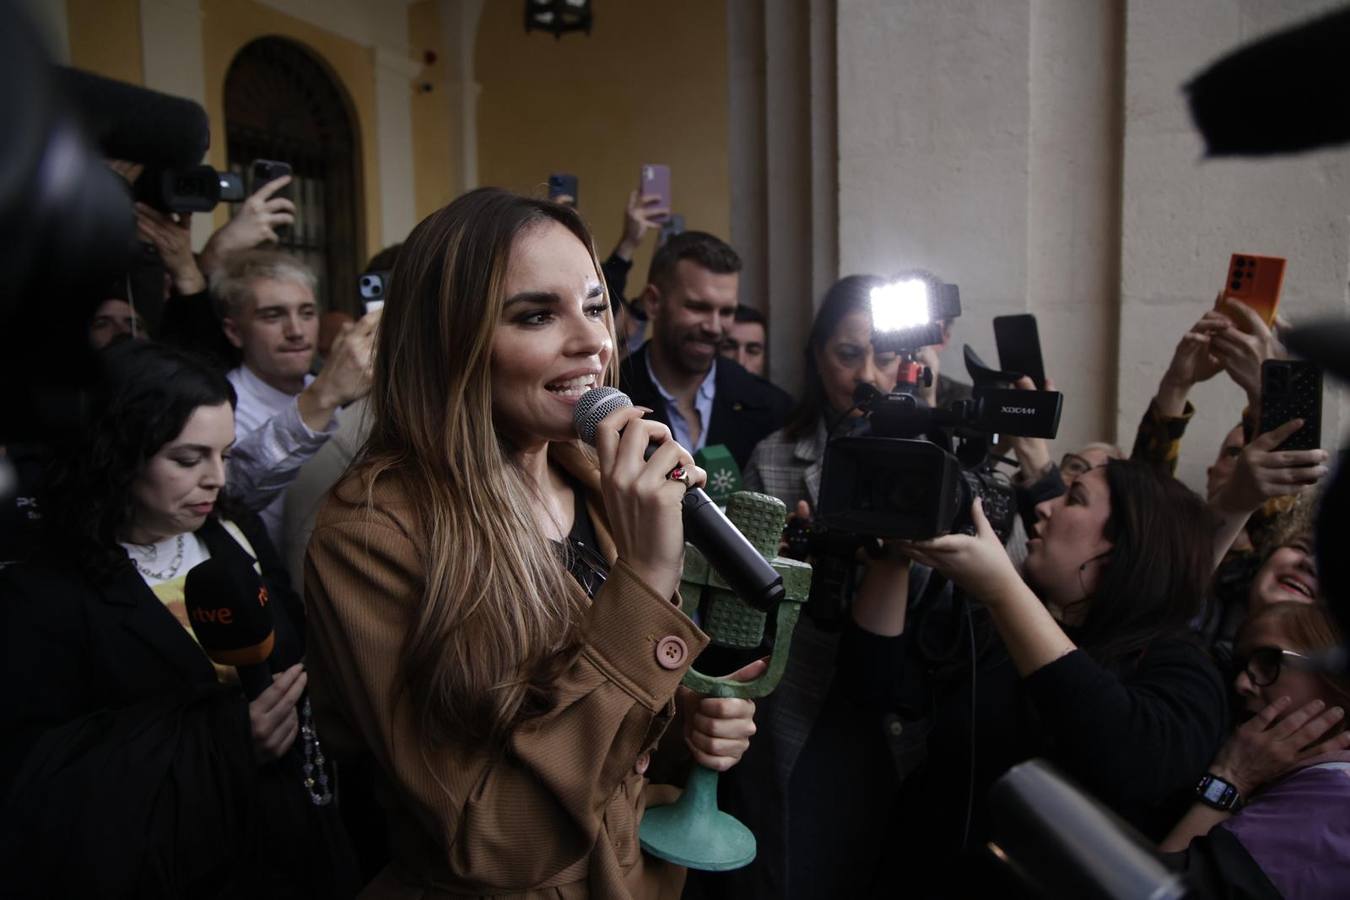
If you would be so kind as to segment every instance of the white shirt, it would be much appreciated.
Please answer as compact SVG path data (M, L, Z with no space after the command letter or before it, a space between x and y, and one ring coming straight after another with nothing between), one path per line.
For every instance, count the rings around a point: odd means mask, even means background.
M236 444L232 451L228 489L231 496L258 513L276 549L284 555L282 519L284 510L284 491L298 474L299 468L319 450L337 427L336 415L320 433L312 430L300 419L297 397L269 385L244 365L226 373L236 392L235 431ZM306 375L306 387L313 381L313 376Z

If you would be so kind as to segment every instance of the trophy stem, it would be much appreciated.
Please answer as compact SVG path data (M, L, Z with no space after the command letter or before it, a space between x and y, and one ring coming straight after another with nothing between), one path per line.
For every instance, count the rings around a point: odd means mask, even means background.
M718 772L696 765L691 771L684 793L675 804L647 809L641 824L640 838L643 849L655 856L686 867L708 871L724 871L740 868L752 862L756 853L756 841L753 834L735 818L719 811L717 807Z

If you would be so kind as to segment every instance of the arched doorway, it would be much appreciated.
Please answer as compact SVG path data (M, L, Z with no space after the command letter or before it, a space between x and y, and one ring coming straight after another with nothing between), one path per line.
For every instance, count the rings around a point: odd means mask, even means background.
M248 180L252 162L260 158L290 163L295 179L288 190L297 207L296 225L281 237L280 247L304 259L318 275L320 303L326 308L359 312L356 280L366 256L360 219L362 206L356 125L347 96L321 61L300 44L277 36L252 40L236 54L228 70L223 88L228 166Z

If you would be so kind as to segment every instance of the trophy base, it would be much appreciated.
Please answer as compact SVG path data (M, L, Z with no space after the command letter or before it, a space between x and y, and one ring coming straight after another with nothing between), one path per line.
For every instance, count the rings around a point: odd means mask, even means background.
M728 871L746 866L756 857L757 843L752 832L735 818L715 808L717 773L697 766L691 774L684 796L674 804L647 809L642 819L639 836L642 848L653 856L690 868L706 871Z

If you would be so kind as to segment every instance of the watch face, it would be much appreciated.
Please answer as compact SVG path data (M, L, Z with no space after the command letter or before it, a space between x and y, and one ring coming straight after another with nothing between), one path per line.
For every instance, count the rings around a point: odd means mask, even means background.
M1203 795L1205 799L1215 804L1222 803L1230 788L1224 782L1216 780L1211 780L1206 787Z

